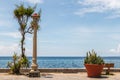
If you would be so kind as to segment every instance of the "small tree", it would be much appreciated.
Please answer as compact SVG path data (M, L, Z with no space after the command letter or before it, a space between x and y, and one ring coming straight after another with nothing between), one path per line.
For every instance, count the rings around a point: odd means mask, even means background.
M29 19L33 13L36 7L37 6L33 7L30 7L30 6L27 8L26 9L22 3L19 7L19 5L16 5L16 9L14 11L14 15L18 22L20 26L19 30L21 34L22 38L21 39L21 57L25 57L25 46L24 48L25 41L25 37L26 33L28 33L32 34L32 27L27 27L27 24Z

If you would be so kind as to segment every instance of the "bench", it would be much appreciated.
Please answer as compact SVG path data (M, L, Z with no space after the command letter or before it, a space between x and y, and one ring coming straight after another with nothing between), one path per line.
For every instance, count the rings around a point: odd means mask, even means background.
M110 74L110 68L114 67L114 63L105 63L104 66L106 69L107 67L106 74Z

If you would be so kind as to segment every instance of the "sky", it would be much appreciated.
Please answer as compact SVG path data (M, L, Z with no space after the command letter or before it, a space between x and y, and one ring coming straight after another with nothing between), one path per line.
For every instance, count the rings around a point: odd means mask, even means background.
M20 54L20 42L21 36L19 30L18 32L19 26L19 25L17 21L14 16L13 12L16 7L16 3L17 5L24 4L26 8L28 6L33 6L37 3L37 7L35 12L37 12L41 9L42 10L41 17L41 21L39 22L40 28L38 32L38 40L37 44L38 48L37 47L38 52L37 55L40 56L85 56L87 52L92 50L93 48L97 53L98 55L103 56L120 56L120 0L1 0L0 3L0 56L11 56L16 52L19 56ZM33 35L29 34L27 34L25 42L26 50L26 55L28 56L32 56ZM30 25L28 22L28 26Z

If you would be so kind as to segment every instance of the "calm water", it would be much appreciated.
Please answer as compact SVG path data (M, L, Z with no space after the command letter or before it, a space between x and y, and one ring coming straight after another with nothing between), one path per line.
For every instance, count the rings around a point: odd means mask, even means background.
M38 57L37 61L39 66L39 68L84 68L84 64L83 66L84 63L83 60L84 62L84 57ZM120 68L120 57L104 57L105 62L114 63L115 64L115 68ZM11 57L0 57L0 68L6 68L6 66L9 60L10 61L13 59ZM32 61L32 59L33 58L29 57L29 60Z

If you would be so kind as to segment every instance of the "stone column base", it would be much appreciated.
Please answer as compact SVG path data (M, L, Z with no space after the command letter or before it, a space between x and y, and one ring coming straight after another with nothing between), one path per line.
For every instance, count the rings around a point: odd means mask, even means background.
M29 73L29 77L40 77L40 71L30 71Z

